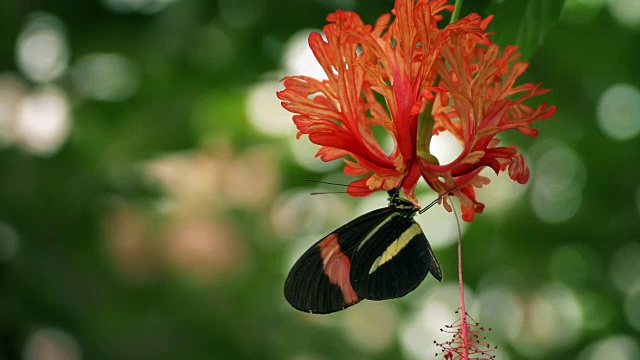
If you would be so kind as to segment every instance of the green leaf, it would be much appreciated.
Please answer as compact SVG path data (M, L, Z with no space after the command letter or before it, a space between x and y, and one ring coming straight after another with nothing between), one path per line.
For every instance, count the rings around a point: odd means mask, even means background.
M557 22L564 4L566 0L505 0L503 1L494 1L488 8L488 13L496 15L495 16L489 28L490 32L496 32L491 39L502 47L510 45L517 45L522 56L521 59L526 60L530 58L539 46L543 44L544 37L548 32Z

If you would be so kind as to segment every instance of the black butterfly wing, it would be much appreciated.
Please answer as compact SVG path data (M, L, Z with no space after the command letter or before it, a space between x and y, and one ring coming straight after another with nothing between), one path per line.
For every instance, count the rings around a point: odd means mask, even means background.
M359 243L396 211L391 207L374 210L355 219L332 232L309 248L296 262L289 273L285 282L284 293L286 300L295 308L305 312L325 314L341 310L359 302L362 298L352 287L350 275L352 267L351 261Z
M410 217L403 216L400 212L395 212L387 217L387 221L365 241L358 246L352 260L351 273L351 285L360 298L374 300L381 300L402 297L416 288L430 272L438 281L442 281L442 270L419 224Z

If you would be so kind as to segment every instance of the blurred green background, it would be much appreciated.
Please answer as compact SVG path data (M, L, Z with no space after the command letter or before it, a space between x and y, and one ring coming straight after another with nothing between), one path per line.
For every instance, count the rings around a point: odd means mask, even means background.
M56 360L99 359L431 359L436 351L432 341L445 339L438 329L454 321L457 302L455 220L439 207L419 217L445 271L442 285L430 278L413 293L397 301L367 302L331 316L313 316L295 311L283 300L282 285L289 267L309 244L358 214L386 204L384 196L356 199L340 194L309 196L311 191L336 189L304 183L304 178L347 182L338 163L325 164L312 157L316 149L305 139L295 141L295 128L274 94L286 74L320 75L306 46L306 35L324 25L326 15L338 8L358 11L369 24L394 4L388 0L105 0L72 2L60 0L4 0L0 6L0 359ZM636 0L567 0L559 22L551 29L542 46L527 54L532 64L525 78L554 90L542 99L558 106L556 117L536 124L541 136L532 140L514 132L503 136L504 142L520 144L533 172L530 182L523 187L502 176L478 194L488 207L472 224L463 224L464 263L469 311L484 326L494 330L486 334L499 359L640 359L640 140L640 3ZM443 162L456 150L445 137L434 141L434 150ZM468 1L461 12L488 14L489 1ZM518 20L508 13L525 7L511 6L495 24ZM434 193L424 188L418 193L423 205L435 197ZM529 0L528 5L544 13L544 0Z

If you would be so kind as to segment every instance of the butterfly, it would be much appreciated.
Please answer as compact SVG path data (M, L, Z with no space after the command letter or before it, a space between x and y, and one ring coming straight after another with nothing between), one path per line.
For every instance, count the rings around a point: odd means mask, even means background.
M438 281L442 281L442 269L421 227L414 219L417 212L422 213L438 202L440 198L421 210L411 201L398 197L398 189L389 190L389 205L369 212L354 219L325 236L309 248L294 264L285 281L284 294L287 301L296 309L310 313L325 314L339 311L356 304L364 299L373 300L384 300L402 297L415 289L426 277L429 273Z

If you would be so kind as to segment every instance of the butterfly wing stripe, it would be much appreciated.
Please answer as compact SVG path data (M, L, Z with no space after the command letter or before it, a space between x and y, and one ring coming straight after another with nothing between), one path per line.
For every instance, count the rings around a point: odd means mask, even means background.
M387 207L374 210L359 217L344 225L314 244L296 261L289 273L285 282L284 293L287 300L293 307L304 312L323 313L329 313L341 310L362 300L353 289L349 275L352 268L351 259L360 241L364 238L382 221L393 211L393 207ZM349 264L348 269L344 264Z
M360 299L352 299L347 303L339 286L333 284L325 273L319 247L314 246L305 253L301 259L294 266L290 272L285 283L284 295L287 300L293 307L304 312L321 313L329 313L343 309L358 302Z
M353 289L350 282L350 278L351 260L341 251L337 234L331 234L318 244L323 264L323 269L325 274L331 283L337 285L341 291L346 304L351 304L358 300L358 296Z
M422 233L422 230L418 224L415 223L406 230L401 234L399 238L391 243L384 251L381 255L376 258L369 271L369 274L372 274L380 266L386 263L399 253L417 234Z
M381 222L369 232L366 236L359 244L357 250L361 249L371 238L377 231L397 216L401 215L397 212L392 212Z
M416 222L411 219L400 216L395 218L379 229L364 246L353 255L351 266L351 284L359 297L374 300L381 300L401 297L413 290L422 282L429 272L431 259L426 238ZM379 264L377 269L370 274L371 269L378 258L382 259L384 252L389 249L392 254L396 248L400 250L394 255L389 257L383 264ZM404 246L395 246L390 250L391 244L400 238L406 233L407 240Z

